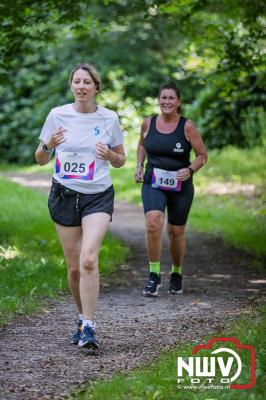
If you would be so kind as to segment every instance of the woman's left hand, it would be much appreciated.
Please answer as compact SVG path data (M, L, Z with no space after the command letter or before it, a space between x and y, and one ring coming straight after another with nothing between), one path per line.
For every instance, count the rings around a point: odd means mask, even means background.
M191 176L189 168L182 168L177 171L177 176L178 180L183 181L188 180L190 177Z
M96 157L101 159L110 161L111 155L111 151L108 145L104 144L100 142L96 144Z

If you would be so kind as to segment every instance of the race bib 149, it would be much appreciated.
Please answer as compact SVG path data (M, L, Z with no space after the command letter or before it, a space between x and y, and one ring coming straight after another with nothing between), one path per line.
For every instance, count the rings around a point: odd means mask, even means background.
M151 187L165 190L180 191L181 189L182 182L181 181L177 179L177 172L175 171L169 171L157 168L154 168L153 170Z
M65 179L80 179L89 181L93 180L94 175L95 163L95 156L91 153L86 153L64 152L60 152L57 156L55 163L55 171L59 176L60 178Z

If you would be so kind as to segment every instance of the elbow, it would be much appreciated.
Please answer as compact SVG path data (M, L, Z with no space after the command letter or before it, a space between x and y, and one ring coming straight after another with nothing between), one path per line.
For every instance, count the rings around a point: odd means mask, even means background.
M36 159L37 164L40 166L42 166L46 164L41 161Z
M42 165L43 165L37 151L35 153L35 159L37 164L41 166Z
M42 159L38 153L38 152L35 153L35 157L36 163L40 166L42 166L47 164L47 162Z
M48 161L39 159L37 160L36 160L38 165L40 166L44 166L44 165L48 164L49 160Z
M47 163L41 161L37 161L37 163L39 166L43 166L47 164Z
M120 168L124 166L126 162L126 158L124 158L123 162L116 167L119 168Z
M39 158L36 152L35 155L35 160L38 165L41 165Z

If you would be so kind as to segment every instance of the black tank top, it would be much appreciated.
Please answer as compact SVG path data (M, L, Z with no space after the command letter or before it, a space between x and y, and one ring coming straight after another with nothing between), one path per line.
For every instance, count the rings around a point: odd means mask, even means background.
M147 153L147 161L146 170L144 178L144 183L150 183L152 174L153 168L158 168L170 171L175 171L182 168L188 167L190 164L190 157L191 145L185 137L184 127L187 119L181 116L177 126L175 130L168 134L160 133L156 128L156 122L157 116L152 116L149 129L147 135L144 140L144 147ZM181 183L186 185L192 181L191 179Z

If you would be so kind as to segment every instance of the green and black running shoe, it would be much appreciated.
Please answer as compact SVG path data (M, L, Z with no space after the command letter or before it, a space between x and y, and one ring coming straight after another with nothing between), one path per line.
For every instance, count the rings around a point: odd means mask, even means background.
M158 291L161 286L162 288L161 280L161 276L153 272L150 273L150 274L148 283L145 286L143 293L144 296L149 296L153 297L158 296Z
M183 293L182 284L182 275L179 274L175 272L171 274L169 288L168 293L175 294L181 294Z

